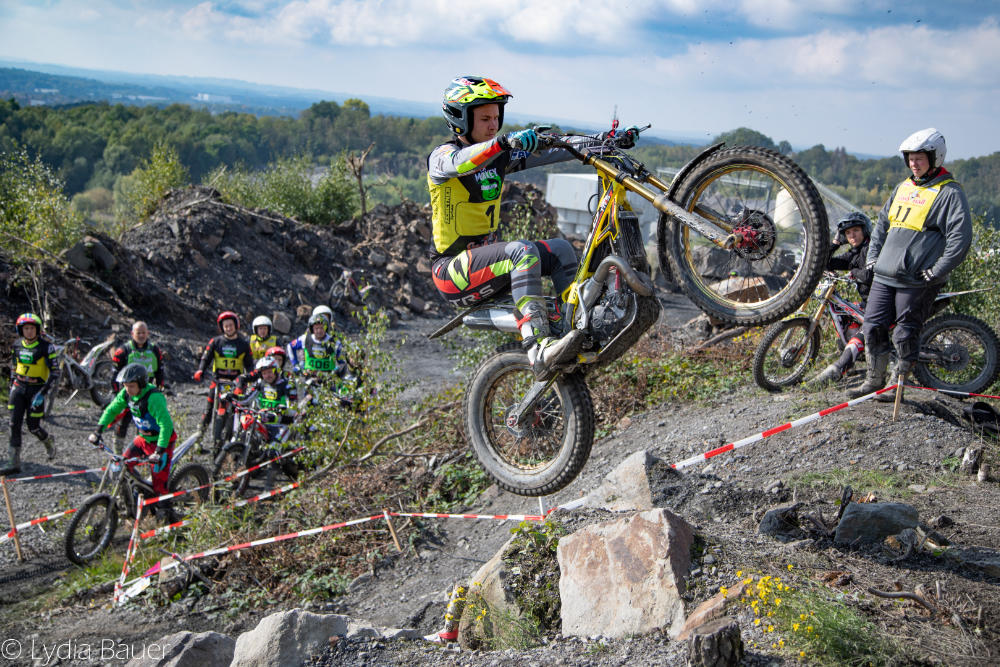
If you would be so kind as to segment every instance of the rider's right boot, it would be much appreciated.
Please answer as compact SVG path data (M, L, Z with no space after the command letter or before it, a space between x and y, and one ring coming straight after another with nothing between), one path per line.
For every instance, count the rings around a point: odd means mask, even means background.
M206 425L203 423L201 423L198 428L195 434L196 453L201 454L205 451L202 445L202 440L206 431Z
M547 310L544 300L540 297L523 297L517 305L523 317L518 322L532 370L538 380L547 379L554 367L571 361L578 351L584 338L583 332L575 329L560 338L553 337L550 330Z
M848 390L847 395L850 398L857 398L879 390L885 386L888 362L889 362L889 349L881 352L875 352L869 347L865 351L868 366L865 380L863 384L856 389Z
M116 435L113 442L113 450L115 454L120 455L123 453L126 445L126 440L125 436L118 436Z
M0 475L7 475L19 473L21 471L20 460L20 447L14 447L10 446L8 450L8 459L0 469Z

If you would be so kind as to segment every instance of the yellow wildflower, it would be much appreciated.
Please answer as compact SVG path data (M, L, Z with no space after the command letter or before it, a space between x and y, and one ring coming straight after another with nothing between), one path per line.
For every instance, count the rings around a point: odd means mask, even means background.
M720 592L724 598L727 597L728 591L728 589L724 586L720 586Z
M792 564L788 564L787 566L787 570L790 571L793 569L793 565Z
M759 618L755 618L754 623L755 626L759 626L761 622L761 619Z
M798 631L800 626L800 624L798 623L794 623L792 627L793 627L793 631Z
M774 632L774 626L772 625L768 625L767 630L767 632Z

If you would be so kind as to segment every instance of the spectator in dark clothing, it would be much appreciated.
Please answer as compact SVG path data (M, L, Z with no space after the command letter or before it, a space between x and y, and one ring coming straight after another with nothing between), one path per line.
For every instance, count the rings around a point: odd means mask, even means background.
M918 358L920 333L938 292L952 271L964 260L972 242L972 221L968 202L960 185L943 166L946 150L944 137L934 127L916 132L901 143L900 151L912 175L897 186L880 212L872 235L866 266L875 270L865 314L864 332L867 348L868 373L864 384L847 394L852 397L859 397L885 387L889 353L889 327L895 325L892 336L899 363L888 381L893 384L903 380ZM877 400L894 400L890 391L877 396Z
M852 212L839 221L837 234L832 243L831 255L826 268L837 271L848 271L851 278L855 281L861 299L860 308L864 309L871 286L873 273L866 265L870 239L870 222L865 214L858 212ZM844 350L839 358L810 380L808 384L817 386L838 380L853 366L864 350L864 338L856 321L850 318L845 323L850 338ZM847 252L834 256L833 254L845 243L850 246Z

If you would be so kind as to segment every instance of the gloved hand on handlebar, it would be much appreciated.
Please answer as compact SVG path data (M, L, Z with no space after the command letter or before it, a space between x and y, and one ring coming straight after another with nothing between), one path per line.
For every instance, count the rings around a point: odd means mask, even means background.
M535 151L538 147L538 135L533 128L509 133L498 138L498 142L503 149L517 149L526 151L530 153Z
M615 134L615 142L618 147L624 149L630 149L634 147L638 139L641 129L634 125L622 131Z
M101 431L97 430L88 436L88 441L93 444L100 445L102 440Z
M202 370L198 370L194 373L193 378L195 382L201 382L203 377L203 372Z

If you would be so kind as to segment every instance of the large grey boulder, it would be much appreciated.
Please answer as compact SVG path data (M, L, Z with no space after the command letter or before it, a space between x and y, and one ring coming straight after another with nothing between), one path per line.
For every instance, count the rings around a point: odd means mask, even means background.
M642 450L634 453L628 457L606 476L600 485L586 496L585 505L592 508L614 511L646 510L665 506L677 492L677 488L681 483L681 473L672 468L669 463L660 459L647 450Z
M162 638L146 646L142 656L135 658L128 663L126 667L228 667L233 659L235 644L235 640L225 635L215 632L193 633L189 631L182 631Z
M630 518L592 525L561 539L557 551L560 574L559 592L562 605L562 631L564 635L620 637L646 633L659 628L665 629L671 638L676 638L684 624L685 612L681 595L685 589L684 579L690 567L690 550L693 538L693 530L682 518L664 509L655 509L638 513Z
M298 609L273 614L262 619L256 628L240 635L236 641L232 667L298 667L311 656L323 652L329 647L329 637L347 635L349 619L345 616L333 614L326 615L316 614Z
M850 503L845 510L835 531L834 540L837 544L870 543L879 543L889 536L898 534L908 528L917 528L918 512L913 506L900 503Z

